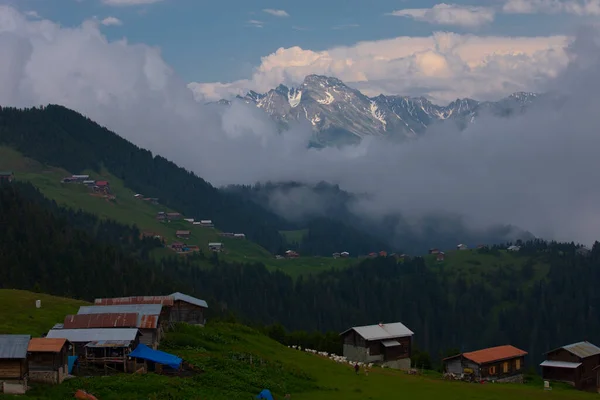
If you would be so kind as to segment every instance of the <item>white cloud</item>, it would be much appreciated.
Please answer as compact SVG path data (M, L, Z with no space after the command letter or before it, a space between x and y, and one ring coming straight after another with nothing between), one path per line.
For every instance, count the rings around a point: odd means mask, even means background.
M431 8L409 9L405 9L394 11L388 15L413 18L418 21L428 22L432 24L460 26L474 28L490 23L494 20L495 13L494 9L489 7L467 6L461 5L440 3Z
M556 75L568 63L564 50L569 38L562 36L536 37L513 37L462 35L444 32L438 32L428 37L401 37L385 40L360 42L350 47L338 47L323 51L314 51L298 47L282 48L262 59L251 78L230 83L209 83L189 84L192 89L213 100L235 94L242 94L249 89L264 92L280 84L299 85L306 75L313 73L335 76L369 95L388 94L427 95L440 102L447 102L463 96L482 99L497 98L519 90L536 89L540 81Z
M247 26L250 27L259 28L263 28L264 24L264 22L257 20L248 20L247 22Z
M162 1L164 0L102 0L103 3L107 5L114 6L128 6L145 5L157 3Z
M277 17L287 17L291 16L284 10L274 9L263 9L262 11L266 13L270 14Z
M302 69L309 65L351 76L375 67L378 78L407 73L406 87L415 88L432 80L442 88L457 77L473 91L473 85L523 84L555 74L554 84L536 86L543 89L555 89L571 96L559 112L541 110L510 120L482 119L462 133L449 130L428 133L424 138L409 144L393 144L373 138L351 148L306 149L311 130L300 126L281 134L260 109L237 102L231 107L204 106L195 101L189 88L163 60L158 49L121 40L111 42L100 32L98 22L86 22L75 28L65 28L48 20L31 21L11 7L0 7L0 52L8 62L0 63L0 105L27 106L55 103L75 109L140 146L155 151L216 184L251 183L262 180L328 181L338 183L341 189L374 194L370 203L362 204L361 210L400 211L413 219L436 211L463 215L473 224L512 223L541 235L561 240L590 241L600 238L600 189L595 184L600 163L596 153L600 145L600 113L596 112L600 97L598 32L591 31L580 34L566 55L571 64L564 70L564 51L547 52L549 48L562 46L564 38L492 38L443 34L428 38L400 38L389 41L361 43L350 48L339 48L322 53L294 48L264 58L260 71L276 71L269 82L304 72L286 72L293 64ZM347 68L351 61L362 65L357 69ZM379 59L383 64L368 64L367 59ZM419 74L434 75L420 81ZM457 74L457 65L466 70ZM512 68L523 73L508 73Z
M600 15L600 0L507 0L503 7L504 13L525 14L534 14L538 13L555 14L563 13L581 16L596 16Z
M101 21L102 25L109 26L119 26L123 25L123 22L119 19L115 17L110 16L105 18Z

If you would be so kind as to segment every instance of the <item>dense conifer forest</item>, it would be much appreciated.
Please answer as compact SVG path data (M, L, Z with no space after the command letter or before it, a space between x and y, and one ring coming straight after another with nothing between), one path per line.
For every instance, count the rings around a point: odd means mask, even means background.
M300 338L289 332L282 336L280 329L272 329L271 335L286 341L310 340L311 346L333 349L332 334L310 336L307 332L341 331L350 326L400 320L413 330L418 348L437 359L451 348L464 350L509 343L527 350L530 354L529 362L534 366L546 350L569 342L600 337L600 323L596 314L600 309L600 291L595 287L600 278L600 245L596 244L589 255L579 255L574 243L524 242L513 266L498 269L492 262L472 266L471 273L458 273L443 266L427 266L423 258L418 257L399 262L391 257L367 259L355 267L293 278L281 272L271 272L262 264L247 265L224 262L217 257L200 255L193 263L181 257L156 261L148 257L148 251L161 244L153 240L139 240L137 228L102 220L90 214L64 209L49 201L28 184L14 183L0 187L0 287L26 289L90 300L95 297L167 293L177 290L208 299L213 317L233 314L241 320L255 324L279 324L289 330L306 331ZM488 259L500 255L500 246L484 251ZM200 268L204 262L212 268Z

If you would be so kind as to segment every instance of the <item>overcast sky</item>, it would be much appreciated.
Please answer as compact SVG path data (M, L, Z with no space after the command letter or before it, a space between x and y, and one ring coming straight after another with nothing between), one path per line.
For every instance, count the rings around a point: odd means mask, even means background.
M600 167L596 151L600 148L598 107L600 87L597 77L600 69L598 31L584 31L567 50L559 46L563 39L547 39L544 46L554 43L559 50L541 50L501 59L487 58L486 68L516 79L522 75L533 82L532 88L559 91L572 97L560 111L547 110L533 111L520 118L511 120L480 120L463 133L446 129L429 132L424 139L410 144L394 145L377 140L365 140L360 146L341 149L306 150L311 133L308 126L296 126L281 136L261 110L244 104L235 104L230 108L204 106L195 101L187 82L163 57L159 48L106 37L101 19L90 19L74 27L64 27L54 22L12 7L0 7L0 104L22 106L56 103L78 110L137 144L167 157L217 185L233 183L253 183L260 180L330 181L349 191L373 193L374 199L363 207L373 213L400 211L416 216L438 211L460 213L476 226L498 223L512 223L540 235L557 239L590 242L600 237L600 189L596 183ZM435 38L449 49L454 43L464 47L464 57L478 56L468 49L486 48L492 39L471 43L462 35ZM476 68L469 70L452 55L449 62L461 71L466 88L493 76ZM396 45L379 42L366 49L357 44L352 51L368 60L394 49ZM377 70L391 75L398 66L392 62ZM449 84L459 78L449 75L445 79ZM523 64L510 64L520 58ZM515 39L520 46L526 39Z

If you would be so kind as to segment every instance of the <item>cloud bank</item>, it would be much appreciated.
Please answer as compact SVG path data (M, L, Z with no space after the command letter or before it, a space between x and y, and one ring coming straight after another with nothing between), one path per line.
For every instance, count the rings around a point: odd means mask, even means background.
M458 98L469 97L483 100L500 98L516 91L539 90L541 83L556 76L567 64L568 58L564 50L570 39L564 36L534 37L513 37L464 35L446 32L438 32L428 37L400 37L386 40L361 42L349 47L339 47L321 51L314 51L298 47L280 48L275 52L264 57L251 78L229 83L192 83L188 86L201 97L211 100L230 97L235 94L244 94L250 89L263 93L282 83L293 86L299 85L307 74L315 73L335 77L373 97L380 94L425 95L439 103L447 103Z
M4 55L0 68L0 105L24 106L58 103L83 113L135 143L171 159L217 185L285 180L338 183L343 190L372 194L371 199L360 206L361 211L375 215L398 211L416 218L438 212L463 215L474 227L495 223L515 224L540 236L588 243L600 237L600 189L595 184L600 163L596 153L600 145L598 104L600 100L600 82L596 78L600 69L600 43L598 31L583 31L560 57L548 55L536 39L515 41L538 58L538 70L553 71L543 76L557 76L541 87L568 95L570 99L558 110L539 109L510 120L480 119L463 133L441 127L428 133L422 140L400 146L375 139L363 141L358 147L306 149L311 130L301 125L279 135L274 125L259 109L236 101L232 107L204 106L198 103L186 85L164 61L158 49L125 41L109 41L100 33L98 21L88 21L76 28L64 28L48 20L32 21L11 7L0 7L0 54ZM494 40L443 34L436 42L440 49L454 48L453 57L457 55L478 65L484 47ZM347 51L359 55L374 49L372 42L367 48L360 44ZM500 60L490 55L489 62L502 72ZM276 68L278 59L268 58L262 63ZM423 38L421 46L430 46L434 38ZM385 54L385 43L378 43L378 54ZM398 55L402 46L396 46L386 51ZM405 50L408 55L418 45L405 38L414 48ZM564 68L556 68L555 57L559 58ZM557 38L556 47L565 39Z
M476 28L491 22L494 20L495 13L493 8L473 6L464 6L452 4L441 3L435 5L431 8L411 9L405 9L394 11L389 15L401 17L408 17L418 21L428 22L433 24L468 27L472 28Z

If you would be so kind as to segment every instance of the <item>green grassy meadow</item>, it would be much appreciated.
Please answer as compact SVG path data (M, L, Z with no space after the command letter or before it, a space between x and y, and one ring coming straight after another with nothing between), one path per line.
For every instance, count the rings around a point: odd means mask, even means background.
M483 400L591 399L597 396L556 385L551 392L544 391L540 381L530 384L474 384L444 381L437 373L429 372L416 376L388 369L373 368L367 377L363 372L357 376L349 365L336 363L323 357L288 348L243 325L211 322L204 328L181 325L167 334L161 345L162 350L176 354L204 372L188 377L167 377L150 373L144 375L122 374L105 377L74 378L56 387L37 384L24 396L0 395L0 399L18 398L27 399L71 399L76 389L84 389L102 400L141 399L194 399L213 400L250 399L264 388L270 389L279 400L288 392L293 400L326 400L335 399L352 400L405 398L410 399ZM67 313L75 311L82 302L23 291L0 290L0 310L5 321L0 327L0 332L39 334L49 329ZM42 313L35 309L35 299L42 299Z
M223 242L227 251L219 256L227 260L247 263L258 262L265 264L268 269L281 270L295 277L303 274L316 273L333 268L342 268L355 264L357 259L335 259L328 257L303 257L291 260L278 260L264 248L249 240L220 237L218 230L193 225L186 221L158 222L155 217L158 211L177 212L160 205L154 205L134 197L135 193L124 185L122 181L105 170L99 174L92 171L81 171L76 173L89 174L93 180L109 180L112 193L118 196L114 202L90 195L90 191L81 184L61 184L61 179L72 174L72 172L44 165L26 157L11 148L0 146L0 170L13 170L16 179L27 181L36 186L44 195L62 205L75 209L79 209L96 214L102 218L112 219L125 224L138 226L141 231L153 232L163 236L167 244L178 240L175 235L176 230L191 230L191 237L184 241L190 245L197 245L208 255L208 242ZM176 254L168 249L158 249L153 256L158 258L172 256ZM301 239L305 231L290 231L283 234Z

